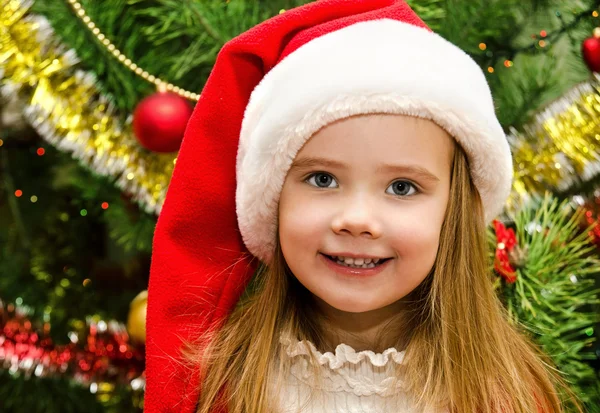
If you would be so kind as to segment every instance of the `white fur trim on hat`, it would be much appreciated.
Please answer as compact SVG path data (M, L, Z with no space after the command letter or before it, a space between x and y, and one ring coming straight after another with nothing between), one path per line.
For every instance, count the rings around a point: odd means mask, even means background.
M308 139L321 128L337 120L360 114L381 113L410 115L432 120L453 136L466 152L473 180L480 193L488 222L499 214L510 191L512 179L512 160L508 143L496 116L489 87L480 68L465 52L436 34L413 25L390 19L382 19L358 23L314 39L293 52L274 67L254 90L246 109L241 130L237 161L237 183L236 204L239 227L245 244L251 253L266 263L270 262L275 246L279 198L286 175L296 155Z

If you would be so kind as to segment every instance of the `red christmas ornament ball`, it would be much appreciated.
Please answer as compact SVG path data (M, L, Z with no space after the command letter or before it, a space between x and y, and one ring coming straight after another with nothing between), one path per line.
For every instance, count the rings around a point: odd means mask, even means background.
M594 72L600 72L600 29L596 28L594 31L594 36L587 39L583 41L582 46L582 51L585 62L590 70Z
M181 144L186 126L193 110L190 104L182 97L174 93L168 92L159 92L143 99L136 108L133 115L133 129L135 135L142 146L154 152L166 153L178 151Z

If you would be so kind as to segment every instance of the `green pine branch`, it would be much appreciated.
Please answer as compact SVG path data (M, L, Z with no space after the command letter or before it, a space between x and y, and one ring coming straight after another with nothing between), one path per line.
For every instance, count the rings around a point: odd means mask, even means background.
M599 273L600 261L596 247L590 242L588 231L581 227L582 212L573 210L570 203L547 196L541 201L525 206L513 217L518 245L527 250L526 264L517 270L517 281L513 284L500 283L500 294L512 319L527 328L536 341L553 360L577 394L588 407L590 412L598 412L600 405L599 377L588 362L597 359L592 348L596 341L595 325L600 322L600 290L595 287L594 277ZM490 239L495 250L496 240L492 235Z
M464 2L457 0L449 0L446 4L446 18L440 32L445 37L467 51L482 68L491 87L499 120L507 132L512 127L519 129L533 118L541 108L563 95L568 89L588 78L589 72L582 59L581 44L584 39L590 36L594 27L600 24L600 19L591 14L600 7L600 0L582 0L566 2L559 0L495 0L491 1L479 0ZM505 60L513 61L513 67L504 67ZM545 46L541 48L539 40L544 40ZM545 38L540 35L542 30L547 32ZM484 50L479 49L481 43L486 45ZM489 67L494 69L493 73L488 72Z

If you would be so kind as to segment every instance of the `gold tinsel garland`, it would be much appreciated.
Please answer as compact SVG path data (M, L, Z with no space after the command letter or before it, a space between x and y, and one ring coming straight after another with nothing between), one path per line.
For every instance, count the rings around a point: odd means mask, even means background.
M546 191L561 192L565 191L574 185L581 184L593 178L600 173L600 76L594 75L590 80L574 87L558 100L554 102L541 111L530 124L525 126L522 131L512 130L508 137L513 153L515 178L513 188L512 201L526 199L534 195L541 195Z
M133 135L130 124L121 124L110 101L99 93L94 75L77 69L78 60L74 51L68 50L58 41L46 19L28 13L31 2L12 0L0 0L0 92L5 95L18 94L26 100L25 114L29 121L43 138L61 150L69 152L96 172L113 178L118 186L132 195L148 212L159 213L166 193L175 161L175 155L152 153L142 148Z
M133 135L129 124L121 125L108 99L99 94L94 75L77 69L77 57L73 50L68 50L56 39L46 19L28 13L29 3L16 0L0 0L0 91L6 94L18 94L26 99L26 116L43 138L62 150L69 151L98 173L112 177L121 188L129 192L150 212L159 213L164 199L175 161L175 156L148 152L139 145ZM594 76L591 80L575 87L536 116L535 120L520 131L512 131L508 138L513 151L515 179L509 206L516 206L533 195L540 195L547 191L562 191L574 184L589 180L600 171L600 77Z

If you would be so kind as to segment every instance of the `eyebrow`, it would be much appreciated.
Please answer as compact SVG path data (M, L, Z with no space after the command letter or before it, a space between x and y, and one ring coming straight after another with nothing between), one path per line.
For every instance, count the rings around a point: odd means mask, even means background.
M406 173L434 182L440 181L440 179L423 167L416 165L402 165L380 164L375 172L380 173L396 173L401 174ZM334 160L318 157L302 157L304 158L295 159L290 168L290 170L295 169L303 169L317 167L325 167L345 170L350 169L348 165Z

